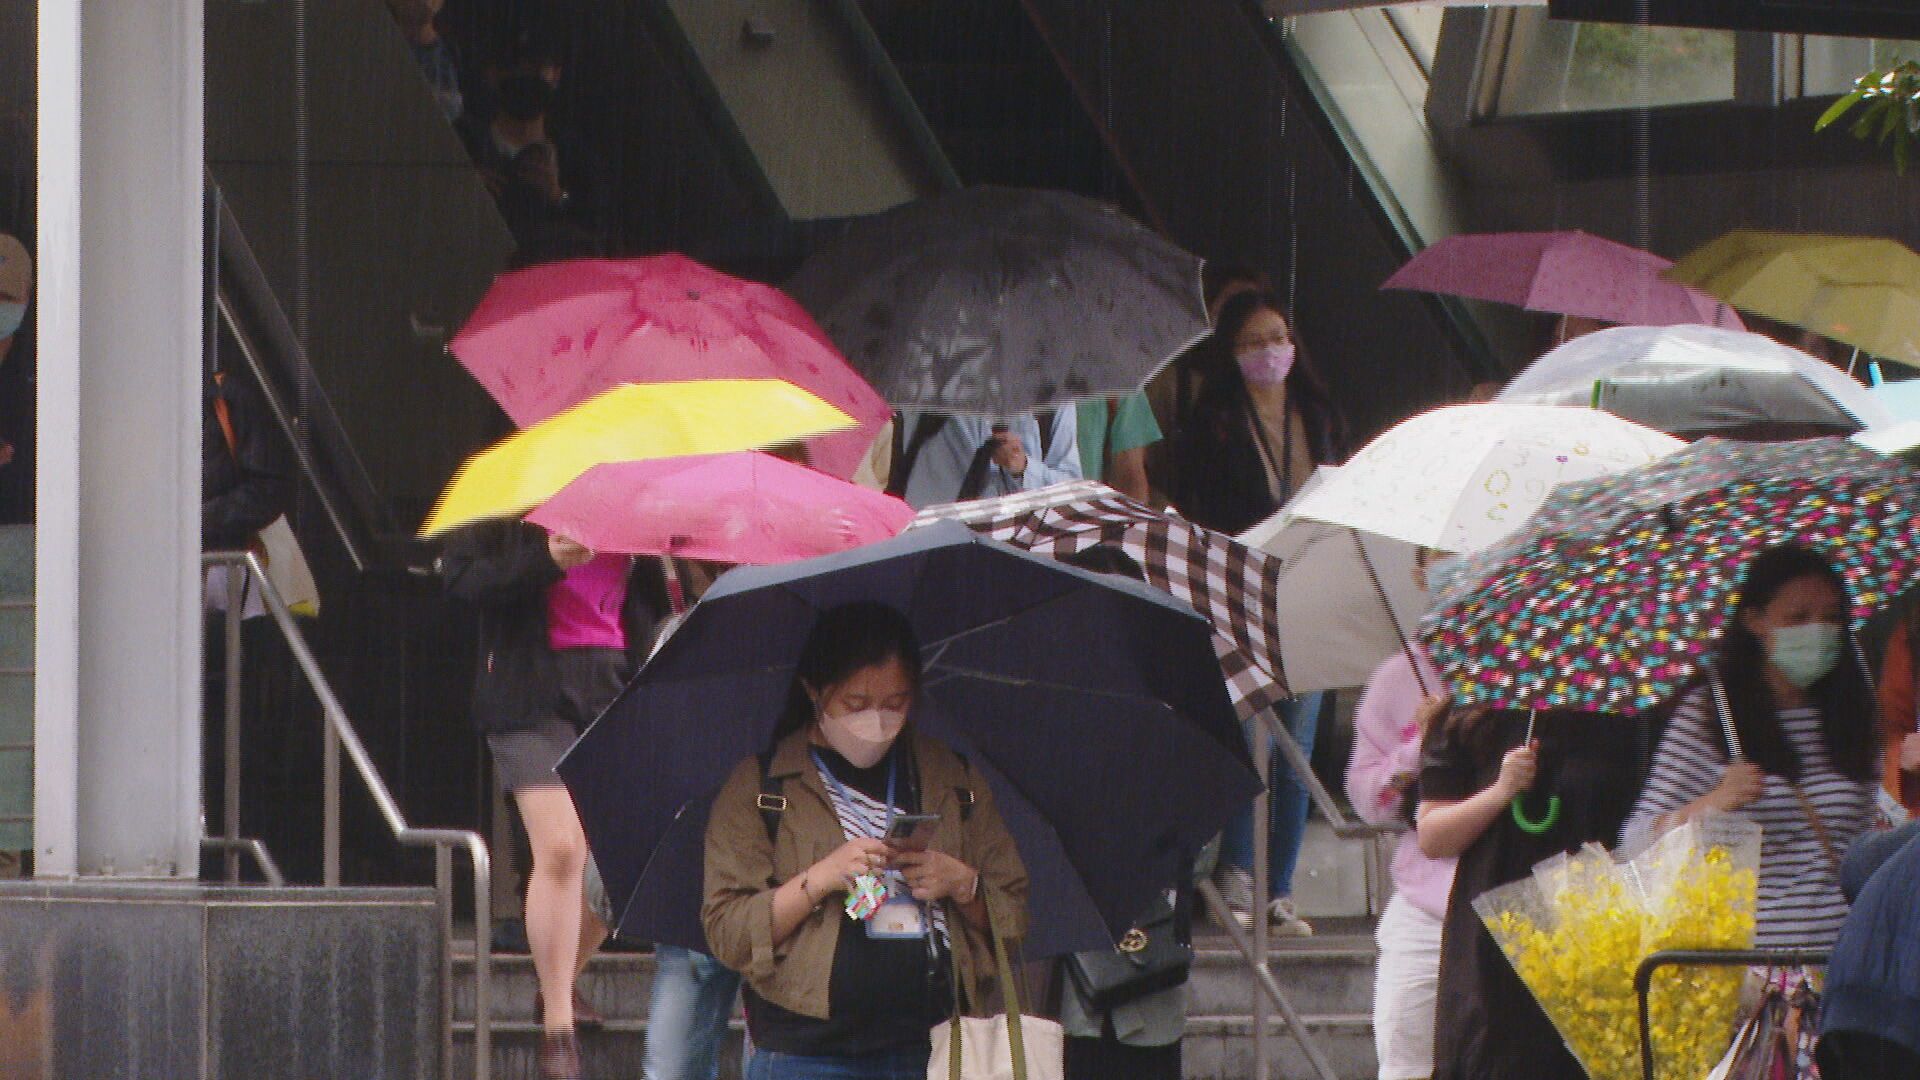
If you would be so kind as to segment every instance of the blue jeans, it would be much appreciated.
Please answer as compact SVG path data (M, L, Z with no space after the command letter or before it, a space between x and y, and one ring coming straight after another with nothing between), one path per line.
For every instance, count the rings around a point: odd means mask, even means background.
M921 1049L859 1057L806 1056L758 1050L753 1053L745 1069L745 1080L927 1080L929 1050Z
M643 1070L646 1080L717 1080L719 1050L740 984L740 977L711 957L679 946L658 945L648 1018Z
M1290 897L1310 804L1307 792L1276 748L1269 763L1269 888L1271 897ZM1313 752L1324 693L1315 691L1278 704L1276 712L1309 759ZM1253 865L1253 817L1251 807L1234 818L1225 828L1219 857L1222 863L1250 870Z

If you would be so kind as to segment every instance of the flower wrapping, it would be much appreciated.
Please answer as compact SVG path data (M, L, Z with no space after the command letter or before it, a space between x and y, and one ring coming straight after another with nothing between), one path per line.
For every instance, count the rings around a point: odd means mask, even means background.
M1628 1080L1640 1074L1640 1049L1634 975L1644 957L1666 949L1749 949L1754 941L1760 826L1736 815L1715 815L1672 830L1631 861L1619 862L1597 844L1541 862L1530 877L1485 892L1473 901L1477 914L1592 1080ZM1656 972L1651 988L1650 1017L1658 1080L1697 1080L1707 1074L1729 1046L1739 1014L1744 969L1719 967L1667 967Z

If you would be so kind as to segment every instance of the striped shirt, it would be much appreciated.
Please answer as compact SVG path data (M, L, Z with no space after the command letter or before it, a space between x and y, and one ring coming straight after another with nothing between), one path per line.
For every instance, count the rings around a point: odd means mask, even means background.
M845 836L849 839L859 838L884 839L887 831L888 808L882 800L875 799L858 790L837 782L827 782L826 786L833 809ZM944 907L939 904L930 904L933 928L942 946L949 946ZM891 894L910 897L911 893L897 871L888 870L883 873ZM896 808L895 813L907 812Z
M1788 781L1768 773L1761 797L1738 811L1762 827L1762 851L1758 887L1757 948L1831 947L1847 914L1834 865ZM1648 781L1622 832L1622 850L1633 854L1652 840L1655 818L1682 808L1718 785L1728 763L1724 733L1709 688L1702 686L1681 701L1655 755ZM1818 709L1782 709L1777 715L1787 740L1801 763L1801 786L1839 852L1870 826L1876 782L1851 780L1834 768L1822 739Z

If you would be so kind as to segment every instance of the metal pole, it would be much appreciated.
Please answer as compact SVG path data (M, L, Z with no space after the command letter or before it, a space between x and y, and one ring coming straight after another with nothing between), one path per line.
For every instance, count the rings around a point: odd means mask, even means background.
M334 725L328 722L323 729L323 882L328 886L339 886L341 876L340 855L341 843L340 808L341 796L340 737Z
M1265 725L1257 725L1255 731L1255 763L1261 786L1253 807L1253 872L1252 948L1256 969L1266 970L1269 956L1268 881L1270 858L1269 842L1271 827L1272 796L1270 791L1273 732ZM1268 1000L1256 992L1252 1005L1255 1063L1254 1080L1269 1080L1271 1073L1267 1050Z
M1197 888L1217 920L1225 927L1235 946L1249 962L1259 987L1264 991L1264 1000L1270 1001L1294 1036L1315 1072L1323 1080L1339 1080L1338 1075L1325 1055L1313 1041L1302 1018L1285 995L1264 959L1256 961L1254 948L1247 932L1235 923L1216 886L1210 881L1203 881Z
M471 857L474 892L474 1026L475 1080L489 1080L491 1065L491 1013L490 994L492 913L490 892L491 878L491 861L487 846L478 834L468 832L463 835Z
M435 891L440 940L440 999L439 1003L442 1074L445 1080L455 1080L452 1053L454 983L453 978L453 908L452 853L450 846L439 844L434 846Z
M240 811L241 789L240 773L241 765L241 623L247 577L245 567L229 565L224 574L226 609L224 614L223 717L223 817L222 836L225 841L224 876L230 884L239 879L241 824Z

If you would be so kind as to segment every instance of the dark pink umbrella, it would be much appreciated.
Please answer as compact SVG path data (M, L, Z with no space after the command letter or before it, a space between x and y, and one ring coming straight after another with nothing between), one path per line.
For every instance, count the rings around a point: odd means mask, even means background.
M1663 280L1660 276L1673 262L1639 249L1580 231L1464 234L1446 237L1419 253L1383 284L1383 288L1417 290L1504 303L1539 312L1584 317L1627 325L1658 326L1701 323L1739 331L1745 327L1731 308L1702 291Z
M851 368L804 309L778 289L728 276L678 254L627 260L579 260L546 264L499 276L450 348L519 427L536 423L618 384L722 378L779 378L804 388L856 418L860 427L809 441L809 459L823 471L850 478L891 412L878 393Z
M591 468L526 517L528 521L576 540L595 551L672 556L740 564L776 564L842 551L898 535L911 521L915 512L905 502L764 453L742 452L604 464Z

